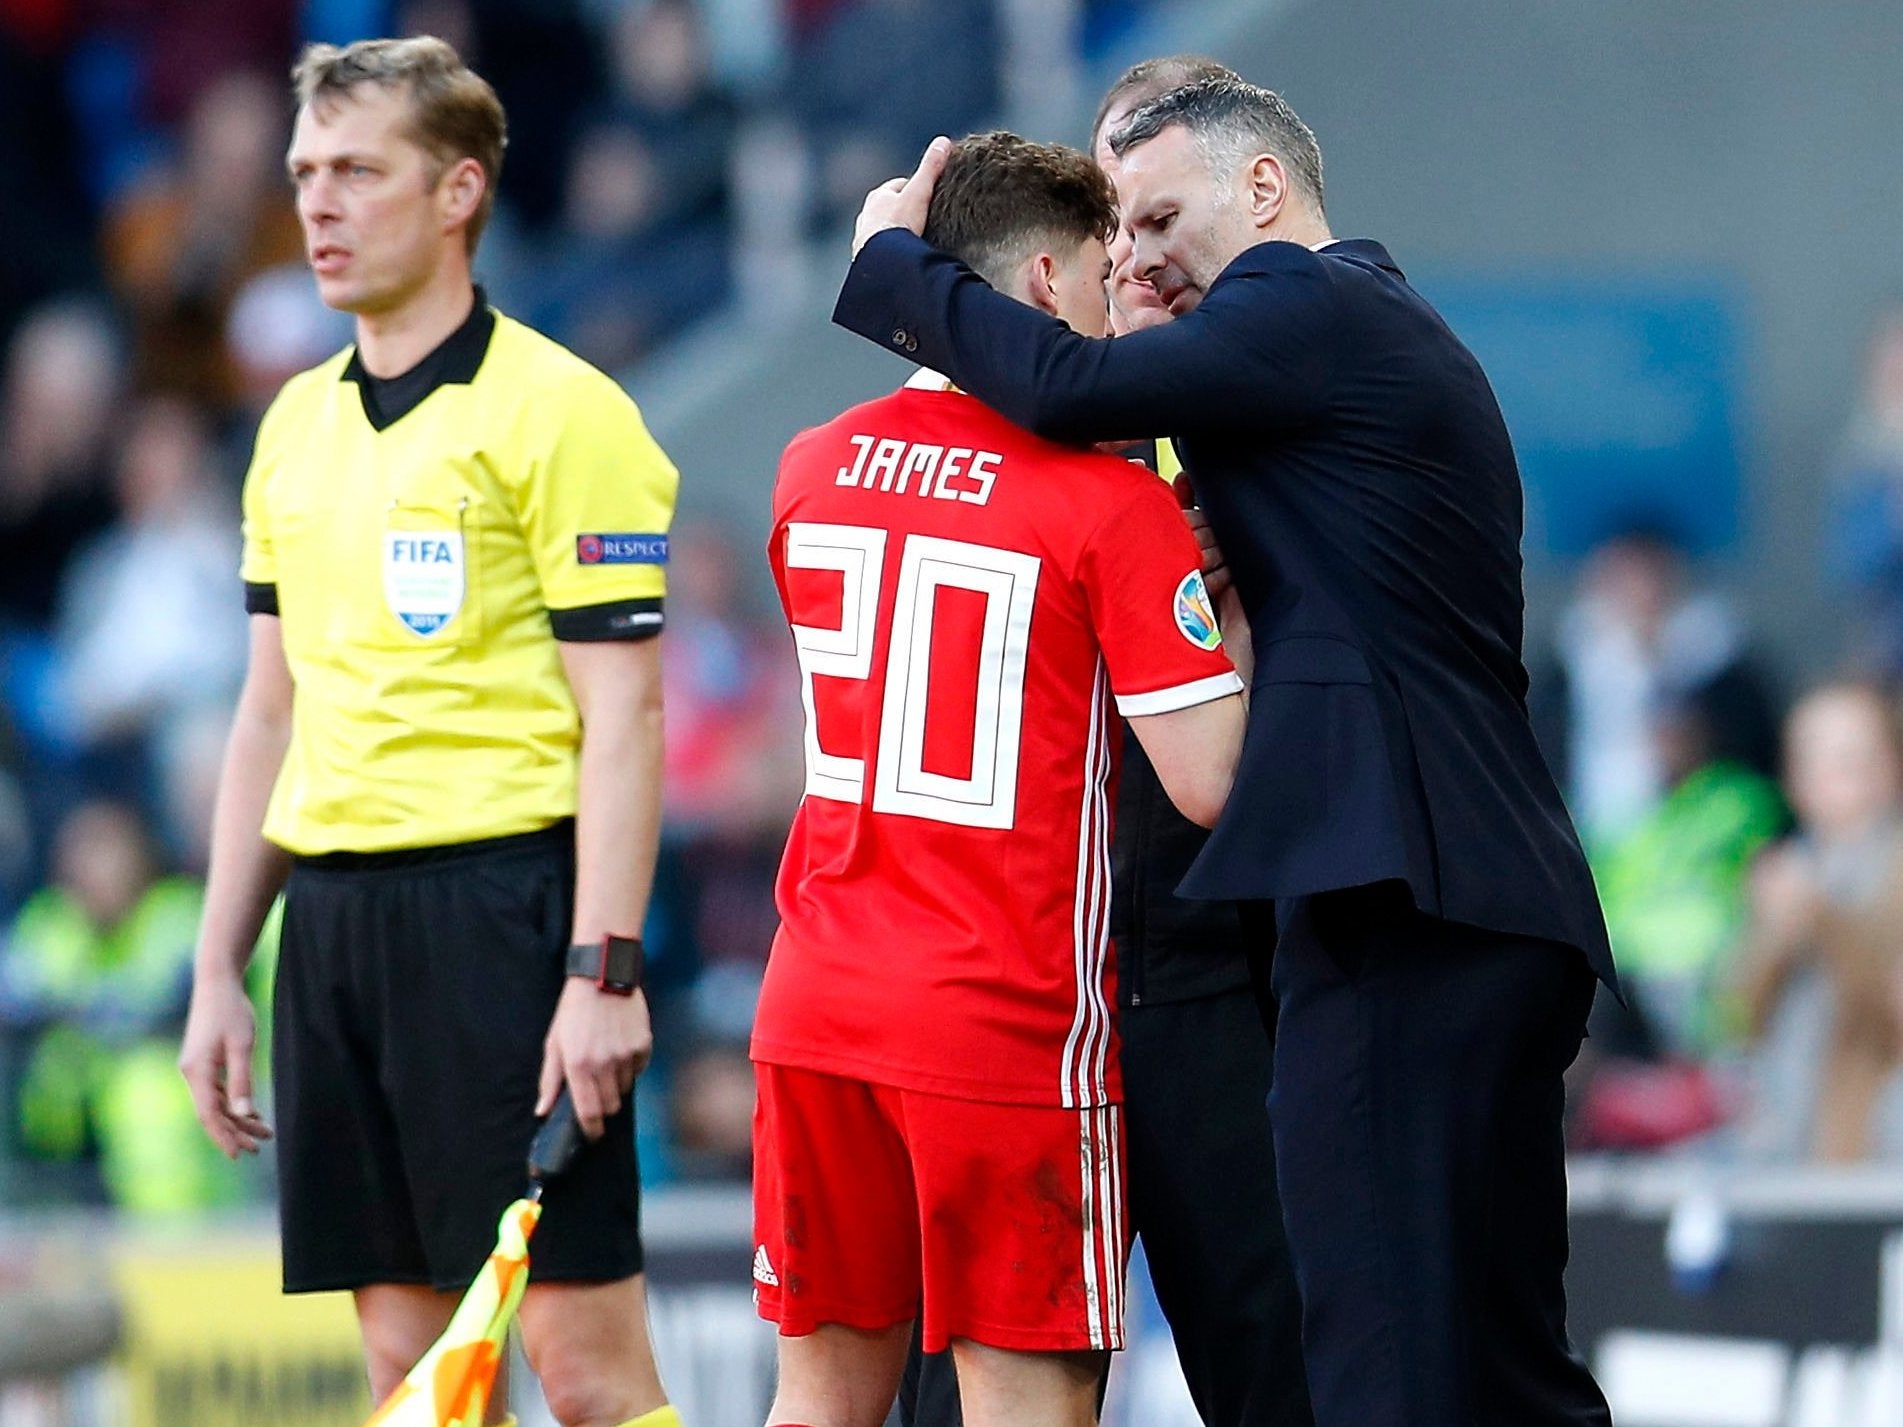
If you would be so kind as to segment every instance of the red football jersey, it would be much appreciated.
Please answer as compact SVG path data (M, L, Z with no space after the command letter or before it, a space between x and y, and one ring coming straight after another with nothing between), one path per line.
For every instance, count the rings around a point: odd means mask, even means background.
M1199 551L1166 484L1123 459L1046 443L929 374L798 437L782 456L769 556L798 651L805 716L806 790L790 834L775 893L782 924L767 969L753 1036L753 1058L942 1095L1083 1108L1120 1100L1109 920L1111 793L1119 740L1110 707L1130 716L1172 711L1240 691L1199 572Z

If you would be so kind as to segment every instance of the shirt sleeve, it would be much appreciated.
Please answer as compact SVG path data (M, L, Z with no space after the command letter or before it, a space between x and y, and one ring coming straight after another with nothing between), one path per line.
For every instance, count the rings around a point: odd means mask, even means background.
M244 602L247 614L278 614L277 569L268 516L266 489L274 455L272 439L276 403L262 417L255 440L253 456L244 481L242 497L242 549L239 572L244 588Z
M647 429L635 403L608 378L592 372L567 393L564 411L544 415L553 422L548 442L517 492L518 514L536 568L555 636L566 641L630 640L651 637L662 630L668 540L678 481L676 469Z
M1100 524L1083 549L1079 569L1119 713L1126 717L1168 713L1240 692L1243 685L1223 648L1214 608L1201 576L1199 549L1169 489L1161 481L1146 479Z

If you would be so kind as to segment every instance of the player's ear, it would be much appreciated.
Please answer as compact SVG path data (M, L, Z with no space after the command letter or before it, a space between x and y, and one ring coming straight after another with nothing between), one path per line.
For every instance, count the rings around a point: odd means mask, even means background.
M1059 316L1060 312L1055 282L1058 267L1054 258L1049 252L1040 252L1030 261L1026 277L1027 296L1031 304L1048 315Z
M479 162L471 157L464 157L450 166L438 182L438 195L446 227L465 223L474 217L487 187L487 179Z

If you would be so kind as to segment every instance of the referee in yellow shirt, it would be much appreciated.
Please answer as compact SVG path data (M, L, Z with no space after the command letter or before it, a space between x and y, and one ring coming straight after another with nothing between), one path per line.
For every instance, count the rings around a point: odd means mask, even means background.
M218 791L210 879L182 1063L208 1134L231 1155L271 1136L251 1098L254 1025L239 979L267 908L282 886L286 897L274 1036L285 1289L354 1291L373 1393L384 1398L438 1334L487 1255L499 1211L521 1191L526 1144L565 1080L594 1147L551 1192L521 1318L527 1355L564 1427L672 1424L646 1326L630 1089L652 1048L639 945L659 837L662 730L658 641L675 472L618 386L562 348L488 308L470 273L506 141L496 95L442 41L422 38L309 48L294 73L299 110L288 162L311 266L326 304L356 315L355 346L287 384L263 420L246 486L244 573L251 657Z

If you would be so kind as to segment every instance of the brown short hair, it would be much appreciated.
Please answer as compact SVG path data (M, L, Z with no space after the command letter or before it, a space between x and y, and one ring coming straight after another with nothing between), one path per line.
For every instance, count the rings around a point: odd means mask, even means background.
M1318 215L1324 212L1322 158L1314 134L1280 95L1232 75L1199 79L1170 90L1140 106L1109 140L1113 151L1120 159L1128 150L1148 141L1175 124L1188 130L1213 173L1221 174L1260 154L1272 154L1284 163Z
M1006 131L971 135L956 144L935 187L923 234L930 244L958 258L996 286L1033 251L1073 247L1092 238L1108 239L1116 224L1115 197L1107 179L1088 156L1067 146L1035 143Z
M1149 58L1132 65L1108 89L1101 100L1091 127L1091 151L1095 152L1108 116L1114 108L1123 107L1133 110L1171 90L1202 79L1220 77L1237 78L1235 71L1211 58L1190 53Z
M406 92L411 104L406 136L438 161L437 176L464 157L476 160L486 179L484 195L465 232L472 255L492 213L507 140L505 113L489 82L467 67L451 44L433 36L360 40L343 47L317 42L306 47L292 70L293 89L300 108L340 98L367 84Z

